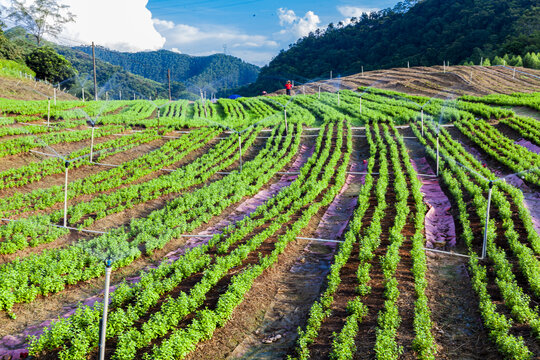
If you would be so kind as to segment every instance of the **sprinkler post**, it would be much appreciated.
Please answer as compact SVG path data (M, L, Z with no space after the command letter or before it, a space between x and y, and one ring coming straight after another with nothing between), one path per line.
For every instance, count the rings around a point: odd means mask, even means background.
M337 98L337 105L340 106L340 93L338 90L337 95L338 95Z
M360 95L359 104L359 111L361 115L362 112L362 98Z
M85 102L85 91L83 86L82 91L82 101Z
M158 128L160 125L160 110L158 107L157 112L157 116L158 124Z
M319 84L318 89L318 99L320 99L321 91L321 87Z
M239 133L238 132L239 136L239 156L240 168L240 172L241 172L243 167L242 162L242 143L241 134Z
M436 175L438 178L439 174L439 133L437 133L437 143L436 160Z
M56 107L56 97L57 95L56 94L57 92L55 87L54 89L54 104Z
M95 123L93 120L91 123L92 128L91 139L90 159L90 163L93 163L93 155L94 139Z
M109 296L110 278L112 267L112 263L111 259L107 259L105 263L106 268L105 277L105 286L104 301L103 314L101 323L100 338L100 352L99 359L104 360L105 358L106 331L107 319Z
M65 195L64 200L64 227L67 227L67 207L68 187L68 170L70 162L66 160L65 163L65 185L64 190Z
M516 72L516 68L514 66L513 71L513 79L515 79Z
M493 186L493 181L491 180L490 179L489 184L488 200L485 219L485 226L483 240L482 255L481 259L485 259L487 254L487 232L489 220L489 216L491 199Z
M424 135L424 111L422 107L421 112L421 131L423 137Z
M288 132L287 117L287 112L285 107L284 110L284 116L286 129L286 133L288 136Z
M47 121L47 127L51 126L50 125L50 116L51 100L49 96L48 100L48 104Z
M364 67L362 64L361 69L361 75L363 78L364 74Z

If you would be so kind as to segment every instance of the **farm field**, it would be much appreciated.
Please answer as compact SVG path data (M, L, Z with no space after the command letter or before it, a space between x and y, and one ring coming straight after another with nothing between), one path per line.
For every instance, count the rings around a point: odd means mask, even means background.
M501 93L477 97L488 89L419 90L417 95L372 87L343 78L337 88L336 81L311 85L291 98L283 95L210 101L59 101L49 109L48 101L0 100L0 357L47 359L98 359L106 263L112 264L105 352L105 359L531 359L540 357L540 102L539 80L521 79L518 94L500 85Z

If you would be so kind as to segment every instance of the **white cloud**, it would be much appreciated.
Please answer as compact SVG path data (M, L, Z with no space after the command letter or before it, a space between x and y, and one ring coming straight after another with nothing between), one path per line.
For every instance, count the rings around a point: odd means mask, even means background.
M282 35L291 34L297 37L303 37L316 30L319 28L320 20L319 16L312 11L308 11L303 17L297 16L294 11L289 9L283 8L278 8L278 16L280 21L280 25L285 28L278 33Z
M72 0L61 0L70 7L70 11L77 16L75 23L67 24L64 35L86 43L93 41L97 44L120 51L131 51L154 50L161 49L166 40L155 29L151 13L146 7L148 0L94 0L90 1Z
M337 8L338 10L343 16L348 17L359 17L364 13L368 13L375 12L381 10L378 8L365 8L361 7L345 6L338 6Z
M69 6L69 11L73 13L76 17L74 22L65 25L65 29L57 40L49 39L68 45L88 44L92 42L119 51L131 51L156 50L161 48L166 41L155 29L151 13L146 7L149 0L94 0L90 1L74 0L60 0L59 2ZM0 4L8 3L8 0L0 0ZM26 4L31 4L34 0L26 0Z
M158 19L154 19L154 24L156 28L166 40L164 47L170 50L198 56L204 56L223 52L223 45L227 46L227 53L240 57L246 61L261 65L267 63L279 45L276 41L270 39L263 35L253 35L244 33L234 28L224 26L212 25L207 25L199 27L186 24L175 24L171 22ZM253 49L261 49L254 52ZM272 49L271 53L268 49Z

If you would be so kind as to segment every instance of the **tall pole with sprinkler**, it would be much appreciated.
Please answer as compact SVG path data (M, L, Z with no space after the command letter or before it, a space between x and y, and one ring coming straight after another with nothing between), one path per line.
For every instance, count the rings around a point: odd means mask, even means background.
M513 71L513 79L515 79L516 72L516 68L514 66Z
M91 139L90 159L90 163L93 163L93 155L94 139L95 123L93 120L91 123L92 128Z
M362 64L361 69L361 75L363 78L364 74L364 67Z
M52 89L54 90L53 97L54 95L54 104L56 107L56 102L57 92L56 88Z
M101 324L100 337L100 341L99 345L100 351L99 359L104 360L105 358L106 331L109 297L110 277L112 269L112 263L111 259L107 259L105 263L106 267L105 278L105 286L104 301L103 314Z
M410 61L407 61L407 68L410 68Z
M486 258L487 252L487 232L489 221L489 217L491 198L492 197L493 181L491 180L490 179L489 184L488 200L485 219L485 225L483 241L482 255L481 259L482 259Z
M437 142L436 159L436 175L438 178L439 174L439 131L437 134Z
M337 98L338 102L337 100L337 105L340 106L340 93L338 90L337 95L338 95Z
M82 91L82 101L85 102L85 90L83 86Z
M68 188L68 170L70 163L70 162L66 160L65 163L65 185L64 189L65 194L64 203L64 223L63 221L64 227L67 227L67 208Z
M120 102L122 99L122 92L123 91L119 90L119 98Z
M240 172L241 172L243 167L242 162L242 142L241 135L239 132L239 158L240 168Z
M421 131L423 137L424 135L424 111L422 107L421 112Z
M157 111L157 116L158 128L160 125L160 108L158 108Z
M93 66L94 86L94 96L96 102L98 100L97 83L96 63L95 54L95 46L93 41L92 44L92 48Z
M362 112L362 98L360 95L359 104L359 111L361 115Z
M284 115L286 130L286 135L288 135L288 131L287 118L287 112L285 107L284 110Z
M330 79L332 79L332 74L333 76L332 71L332 69L330 72Z
M483 57L481 57L480 66L484 65L483 64Z
M48 104L47 121L47 127L51 126L50 125L50 116L51 100L49 96L48 100Z
M172 101L171 88L171 73L169 68L167 73L168 79L168 87L169 97L169 101Z
M106 93L106 101L110 100L109 99L108 95L108 91L106 91L105 95Z
M318 89L318 99L320 99L321 91L321 87L319 84Z

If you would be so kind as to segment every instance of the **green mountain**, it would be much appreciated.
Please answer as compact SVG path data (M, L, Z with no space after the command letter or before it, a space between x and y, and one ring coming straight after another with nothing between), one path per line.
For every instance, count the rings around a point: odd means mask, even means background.
M95 47L96 58L121 67L134 74L163 83L167 83L167 70L171 69L171 79L185 84L191 91L198 92L201 87L209 92L216 92L224 89L246 85L255 81L259 72L259 67L247 63L238 58L223 54L217 54L209 56L191 56L177 53L166 50L139 52L134 53L113 51L102 47ZM89 54L93 53L91 47L76 47L75 49Z
M444 60L456 64L471 61L478 65L480 60L506 54L523 56L528 52L538 52L540 48L540 4L538 0L405 0L392 9L383 10L352 19L350 24L329 24L325 30L318 30L299 40L287 50L283 50L266 66L262 68L256 83L237 91L245 95L259 94L262 90L273 91L283 87L285 79L292 79L298 83L321 77L327 79L331 70L335 76L359 73L361 69L368 70L407 66L407 61L412 66L423 66L442 65Z

